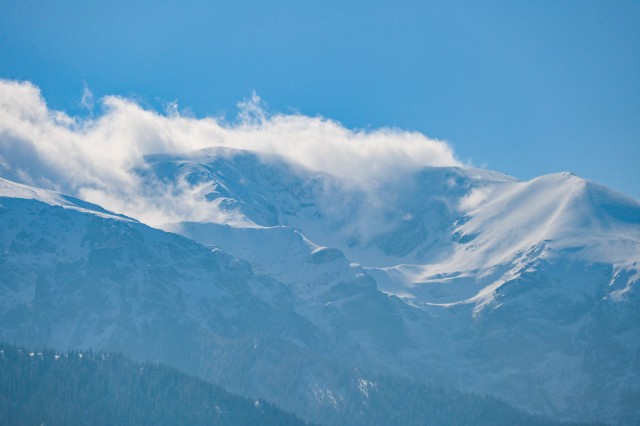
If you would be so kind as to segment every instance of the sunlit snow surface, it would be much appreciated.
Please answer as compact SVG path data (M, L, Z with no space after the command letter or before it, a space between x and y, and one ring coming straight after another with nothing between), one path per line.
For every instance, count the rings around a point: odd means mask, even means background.
M167 224L166 228L189 236L206 244L219 245L239 256L275 267L277 253L283 253L285 263L302 251L314 251L318 246L338 248L350 260L371 271L377 278L381 291L412 299L411 303L424 304L476 303L484 306L503 283L534 267L536 262L561 257L569 253L572 260L612 265L614 269L611 297L620 300L638 278L634 271L640 258L640 203L568 173L548 175L525 182L485 170L454 168L426 168L387 182L373 182L367 187L349 186L332 177L295 168L276 158L265 161L251 153L207 150L182 157L157 157L150 160L157 177L173 180L185 179L202 187L202 196L244 218L244 224L218 223L212 226L203 223ZM308 246L303 248L291 239L294 234ZM236 237L244 241L243 247L237 247ZM620 289L622 275L629 279ZM260 250L267 243L273 250ZM254 231L239 231L251 227Z
M135 221L135 220L122 215L110 212L97 205L72 197L63 194L29 186L10 181L0 178L0 198L13 198L39 201L50 205L92 214L107 218L115 218L124 220Z

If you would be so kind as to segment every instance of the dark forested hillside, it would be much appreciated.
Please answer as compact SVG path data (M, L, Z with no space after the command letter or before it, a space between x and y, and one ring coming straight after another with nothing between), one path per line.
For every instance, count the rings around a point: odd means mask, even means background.
M7 425L252 425L293 425L304 424L298 418L263 401L257 401L233 395L215 386L164 366L132 362L123 356L104 353L70 351L66 353L50 351L35 352L3 343L0 347L0 424Z
M49 350L38 352L8 344L0 344L0 424L15 425L303 425L302 420L264 401L245 398L231 394L216 386L162 365L134 362L120 355L103 352L82 352L75 350L62 353ZM492 397L484 397L431 387L405 380L378 377L372 380L360 380L358 386L364 398L343 400L339 407L327 408L323 423L353 425L557 425L562 424L541 417L530 415Z

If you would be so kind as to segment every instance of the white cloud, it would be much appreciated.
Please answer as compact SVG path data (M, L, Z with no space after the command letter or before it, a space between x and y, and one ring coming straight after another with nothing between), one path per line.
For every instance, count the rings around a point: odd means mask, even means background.
M465 212L470 211L479 206L482 202L486 200L489 195L489 189L481 187L474 189L461 199L460 200L458 208L461 212Z
M86 84L86 82L83 88L83 92L80 103L86 109L91 112L93 111L94 105L94 98L93 94Z
M204 202L197 188L157 188L153 191L143 188L140 177L132 170L145 167L144 156L157 153L183 153L209 147L225 147L281 156L304 167L336 176L347 184L365 187L371 183L398 178L405 171L421 166L441 166L460 165L447 143L431 139L419 133L384 128L370 131L351 130L330 119L300 115L267 114L256 95L242 104L238 123L230 124L216 118L197 118L181 116L175 103L170 104L166 115L144 109L133 101L113 95L101 99L106 111L101 116L79 119L49 109L38 88L30 83L0 80L0 158L4 158L1 173L7 178L64 191L155 225L178 220L238 220ZM81 101L89 108L93 106L93 97L87 88Z

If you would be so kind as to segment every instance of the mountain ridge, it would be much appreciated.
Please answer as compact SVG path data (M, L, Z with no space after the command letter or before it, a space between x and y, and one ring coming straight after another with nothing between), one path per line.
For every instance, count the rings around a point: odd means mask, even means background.
M596 372L575 356L575 349L565 348L562 357L553 355L563 339L575 340L578 323L584 336L579 351L593 350L604 364L611 353L603 347L588 348L594 332L608 326L619 330L617 315L631 315L637 303L638 263L640 256L640 206L639 202L569 173L550 174L524 182L500 174L479 170L455 168L426 168L404 175L403 182L374 183L365 189L339 185L334 179L296 169L293 174L269 161L262 163L255 156L253 162L235 163L240 182L251 181L248 190L260 184L249 179L256 167L271 180L292 185L303 198L282 191L277 197L290 196L294 199L271 205L272 217L279 220L269 226L289 227L313 244L338 250L357 268L364 264L363 272L377 281L378 289L435 318L449 318L427 331L409 325L410 342L419 342L421 357L429 355L430 375L447 367L462 373L452 383L478 391L494 393L530 409L546 407L541 411L567 419L588 419L590 414L578 415L575 407L580 401L570 397L568 388L553 381L546 383L539 378L554 376L539 369L558 372L566 369L586 384ZM528 367L519 360L526 355L514 348L508 349L517 361L506 359L502 367L487 358L485 368L492 372L485 377L508 375L491 386L461 354L475 352L485 345L483 328L507 306L511 316L501 325L509 335L521 327L530 338L521 342L522 347L539 346L550 351ZM246 241L241 229L231 225L215 238L224 249L258 264L270 265L259 248L281 244L277 238ZM207 229L220 229L221 223L175 225L174 231L213 246L215 241L207 238ZM446 341L451 338L439 327L450 327L469 337L467 343L445 344L439 355L428 349L429 341ZM617 371L598 378L615 382L640 371L637 363L619 362ZM533 384L537 397L518 398L508 386L516 380ZM629 355L639 351L633 338L627 338L618 349ZM535 325L517 312L540 310L542 323ZM629 400L623 387L602 398ZM638 336L638 319L629 322L628 336ZM541 326L554 336L548 343L536 328ZM262 224L249 232L263 235L271 232ZM625 385L632 394L638 394L636 385ZM611 408L602 406L602 410L615 418ZM243 248L234 245L238 239L245 240ZM242 212L242 197L234 205ZM599 336L601 345L610 339ZM516 379L508 368L520 373ZM245 155L241 152L233 152L231 157ZM249 168L245 175L239 164ZM495 352L492 356L503 359L503 355Z
M237 357L238 369L213 370L216 377L239 393L268 392L268 387L234 381L232 374L253 363L266 371L269 363L291 362L299 366L303 356L311 356L314 374L298 382L305 402L300 404L280 394L285 407L298 413L320 396L329 406L339 393L336 376L321 372L324 365L360 366L362 370L440 384L499 397L521 408L563 420L632 423L638 419L631 403L640 393L636 380L640 367L634 359L640 339L637 286L640 239L640 208L638 202L570 174L547 175L524 183L495 172L460 168L425 168L388 182L373 182L367 189L343 184L334 177L291 166L274 156L265 161L257 154L236 150L218 156L210 149L203 155L151 157L147 168L139 170L140 178L154 188L158 181L195 197L215 210L214 221L172 223L164 227L190 238L186 240L95 210L96 220L119 220L123 225L98 226L90 237L77 237L66 245L85 248L83 253L101 258L111 250L125 250L87 275L101 283L113 271L143 271L150 241L165 241L182 255L177 259L157 257L154 275L130 275L142 283L170 273L161 300L168 301L186 292L199 299L212 291L194 271L208 271L207 263L234 265L235 272L215 278L247 283L215 293L230 300L230 330L219 329L207 339L235 348L224 357ZM61 257L46 266L47 242L39 237L55 230L42 225L38 206L29 217L16 205L16 219L25 232L16 234L3 218L3 257L5 286L35 263L60 270ZM38 291L31 290L3 298L8 305L25 307ZM250 330L247 305L261 314L250 316L265 326L262 332L234 335L233 329ZM208 324L203 315L174 333L189 336ZM18 324L4 315L4 338ZM20 266L20 251L39 255ZM267 349L260 357L240 348ZM70 214L86 214L79 205L71 209ZM198 253L196 262L187 262L189 252ZM290 358L281 359L283 347L291 352ZM172 319L180 323L184 313L176 312ZM134 258L133 266L117 263ZM44 278L26 274L35 283ZM124 226L139 228L130 235ZM61 205L72 201L54 197ZM155 237L133 236L138 231ZM277 379L268 386L283 386ZM128 297L149 296L133 292ZM319 386L317 376L327 381ZM4 218L11 216L5 205Z

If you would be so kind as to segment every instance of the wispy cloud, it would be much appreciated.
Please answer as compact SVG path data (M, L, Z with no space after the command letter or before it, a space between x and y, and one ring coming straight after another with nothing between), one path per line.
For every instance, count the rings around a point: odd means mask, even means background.
M94 98L93 94L85 82L83 89L82 97L80 102L82 106L90 112L92 112L94 107Z
M144 155L162 153L179 154L210 147L232 148L279 156L302 167L331 174L347 184L365 187L373 181L384 181L416 167L460 165L448 143L427 138L423 134L384 128L375 130L351 130L332 120L301 115L268 114L255 94L248 100L240 104L241 110L237 122L231 124L215 117L197 118L181 115L175 104L164 114L144 109L134 101L116 96L109 96L100 100L105 110L101 115L82 119L49 109L38 88L31 83L0 80L0 176L77 195L110 209L133 216L153 225L182 220L234 221L229 214L216 209L199 195L197 187L182 188L178 191L169 187L144 188L139 175L133 170L145 168ZM93 107L93 96L87 87L81 101L88 109Z

